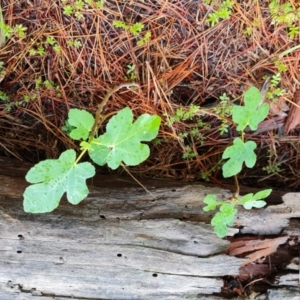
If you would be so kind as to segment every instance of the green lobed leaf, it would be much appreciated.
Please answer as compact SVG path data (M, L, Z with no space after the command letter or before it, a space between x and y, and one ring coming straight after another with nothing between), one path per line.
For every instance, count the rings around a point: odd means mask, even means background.
M68 116L68 119L66 123L69 127L70 128L75 127L75 129L71 129L70 133L70 137L75 140L81 140L79 139L86 140L89 136L89 134L93 126L95 121L93 115L88 112L84 110L74 109L70 109Z
M254 151L257 147L256 143L252 141L248 141L245 143L239 138L235 138L232 146L226 148L222 156L223 160L229 158L229 160L224 164L222 168L224 178L233 176L237 174L242 170L242 166L244 162L248 168L252 168L255 164L256 160L256 155Z
M101 166L107 163L110 168L114 169L118 168L123 161L127 165L134 166L139 164L148 158L150 150L148 145L141 143L143 141L150 141L157 136L161 120L159 116L152 116L148 114L142 114L133 124L133 116L132 111L128 108L124 108L113 117L109 121L106 127L106 133L93 140L91 143L91 149L89 149L89 154L92 160Z
M262 95L259 90L255 87L250 87L246 92L244 96L244 102L245 106L234 106L232 114L233 121L238 124L237 129L238 131L242 131L249 125L252 131L257 130L258 124L266 118L268 114L269 110L269 105L266 103L260 105L262 99Z
M58 206L61 198L66 191L68 201L73 204L77 204L86 197L89 191L85 180L95 175L95 167L88 162L77 164L75 164L76 156L75 150L71 149L62 153L58 159L50 159L40 162L30 169L26 176L27 181L33 184L26 188L24 195L24 200L23 204L25 212L40 213L51 212Z
M220 206L220 212L216 213L214 217L212 218L211 223L211 224L214 228L215 232L216 232L218 237L222 238L226 236L228 231L228 226L232 226L234 222L234 218L238 210L234 208L234 204L232 203L224 203L224 204Z
M248 209L252 209L253 207L257 208L261 208L265 206L266 204L266 202L262 200L249 200L251 201L247 201L243 206L244 208L250 210Z
M237 209L234 208L235 203L226 203L222 205L221 204L220 211L223 215L224 222L228 225L230 226L233 225L235 214L237 213Z
M255 201L263 199L267 197L271 194L272 190L273 189L267 189L258 192L254 195L255 194L251 193L244 195L240 200L239 198L238 204L244 205L246 203L250 201Z
M215 210L217 206L223 204L223 202L221 201L217 201L216 199L216 195L212 194L210 194L208 195L204 198L203 202L207 204L208 205L203 208L204 211L208 211Z
M227 235L228 231L228 227L223 223L218 223L218 224L214 226L214 229L216 233L219 238L223 238Z

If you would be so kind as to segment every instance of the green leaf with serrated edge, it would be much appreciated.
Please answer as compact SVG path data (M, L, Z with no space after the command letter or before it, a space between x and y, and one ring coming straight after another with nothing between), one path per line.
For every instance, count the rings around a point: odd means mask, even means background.
M206 196L203 201L203 202L208 205L203 208L204 211L208 211L215 210L218 205L222 205L224 203L221 201L217 201L216 199L216 195L212 194L210 194Z
M84 110L74 109L70 109L68 116L68 120L67 121L69 125L75 127L75 129L70 130L70 137L75 140L81 140L79 139L86 140L89 136L89 134L93 126L95 121L93 115L88 112Z
M74 150L70 149L62 153L58 159L49 159L39 163L29 170L26 176L27 181L34 185L27 187L24 193L24 200L23 204L25 212L40 213L51 212L58 206L61 198L66 191L68 201L73 204L77 204L87 196L89 191L85 180L95 175L95 169L93 165L88 162L84 162L79 164L75 164L76 154Z
M244 208L250 210L248 209L252 209L253 207L257 208L261 208L265 206L266 204L266 202L262 200L249 200L251 201L247 201L243 206Z
M259 106L262 99L262 96L259 90L255 87L250 87L246 92L244 96L244 102L245 106L234 106L232 114L233 121L238 124L237 129L239 131L243 131L248 125L253 131L258 129L258 124L266 118L268 114L269 110L269 104L265 103Z
M255 164L256 160L256 155L254 150L257 146L255 142L251 141L247 141L245 144L240 138L235 138L232 146L226 148L222 156L223 160L229 158L229 160L224 164L222 168L224 178L233 176L237 174L242 170L242 166L244 162L248 168L252 168Z
M117 169L123 161L127 166L134 166L139 164L148 158L150 151L148 145L141 143L143 141L150 141L157 136L161 119L157 116L152 116L148 114L142 114L133 124L133 116L132 111L128 108L124 108L113 117L109 121L106 127L106 133L93 140L91 143L92 147L89 150L89 155L94 162L102 166L107 163L111 169Z

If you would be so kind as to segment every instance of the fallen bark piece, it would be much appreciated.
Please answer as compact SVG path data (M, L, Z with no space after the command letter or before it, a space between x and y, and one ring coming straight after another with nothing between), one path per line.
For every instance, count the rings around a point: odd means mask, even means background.
M246 256L247 260L244 261L243 264L244 265L257 261L270 255L276 251L279 245L284 244L287 240L289 236L284 236L282 237L274 238L270 239L258 240L243 241L233 242L228 249L229 255L237 256L245 253L249 253Z

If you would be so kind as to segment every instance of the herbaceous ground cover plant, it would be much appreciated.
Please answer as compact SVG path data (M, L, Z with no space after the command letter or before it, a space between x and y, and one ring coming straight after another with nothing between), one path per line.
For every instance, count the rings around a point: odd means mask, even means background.
M101 166L106 164L113 170L122 165L131 166L135 166L147 159L150 153L149 145L141 142L148 142L152 140L157 136L161 120L159 116L147 114L143 114L133 121L133 114L131 109L127 107L119 111L115 116L111 117L106 126L106 132L98 136L98 129L104 119L102 115L102 109L111 94L115 91L123 87L137 86L133 83L120 85L109 92L98 107L95 119L92 114L85 110L81 110L76 108L70 109L66 123L65 129L69 134L70 138L80 142L81 153L77 156L74 149L69 149L60 154L59 159L49 159L40 162L30 169L26 176L26 180L32 184L24 191L24 211L32 213L44 213L53 211L59 204L61 198L65 192L69 202L73 204L77 204L87 196L89 191L85 180L95 175L95 167L89 162L79 162L86 152L92 161Z
M223 164L222 169L223 175L225 178L234 176L236 189L231 198L227 199L224 201L218 200L214 194L210 194L205 197L204 203L208 205L204 206L204 211L209 211L219 209L212 219L211 224L219 237L225 237L228 231L228 226L232 226L234 222L234 218L237 212L236 205L242 205L245 209L260 208L266 205L266 203L263 199L269 196L272 190L270 189L263 190L255 194L251 193L245 195L241 197L239 194L239 187L237 175L241 172L244 164L249 168L253 168L256 162L257 157L254 151L258 145L253 141L245 141L245 135L244 131L248 125L252 131L257 130L259 123L267 117L269 110L269 106L267 103L263 103L262 94L256 87L251 87L246 92L244 96L244 105L234 105L232 113L232 119L237 126L236 128L240 133L239 137L234 138L232 145L227 147L223 153L222 158L227 161Z

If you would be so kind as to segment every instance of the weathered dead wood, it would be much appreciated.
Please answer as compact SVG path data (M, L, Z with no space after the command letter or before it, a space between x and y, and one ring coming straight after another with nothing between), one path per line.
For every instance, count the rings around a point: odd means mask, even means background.
M300 235L300 227L294 228L292 233L288 227L290 220L296 218L300 218L300 193L286 193L282 198L284 203L280 205L270 206L264 209L245 211L247 210L240 210L236 224L238 226L242 226L241 233L246 234L257 234L262 235L281 234L284 229L284 233L294 235Z
M160 187L150 186L146 188L153 194L151 195L141 187L125 187L120 191L120 185L124 186L125 181L118 180L114 182L115 186L107 188L97 180L95 182L87 199L82 202L79 206L72 206L64 200L56 213L67 214L71 214L73 218L90 221L105 218L109 220L123 219L128 220L155 219L168 218L186 220L209 223L211 215L203 212L203 204L202 199L209 193L215 193L221 198L225 199L229 195L229 191L223 190L219 188L200 185L180 186ZM290 234L288 227L290 219L300 218L300 197L298 193L289 193L283 196L284 203L280 205L273 205L264 209L248 210L240 209L235 225L244 234L257 234L261 235L280 234L284 228L286 233ZM0 176L1 184L0 194L10 198L17 198L19 201L19 205L6 205L4 200L0 203L5 209L6 212L13 214L13 210L18 210L18 213L25 215L20 209L21 204L22 194L26 186L25 180L21 178L13 178L5 176ZM300 228L293 228L293 234L300 234ZM233 229L232 234L238 231Z
M156 196L156 200L141 188L104 188L94 187L89 197L79 206L73 206L63 201L59 209L51 214L32 215L23 213L21 196L26 185L23 179L1 176L2 187L0 205L2 210L0 229L1 235L0 246L2 250L0 275L2 288L8 290L7 285L17 287L20 294L31 295L32 289L35 294L48 295L94 299L158 299L183 299L189 296L219 292L224 283L221 277L227 274L238 275L239 266L243 260L220 254L229 245L228 241L218 239L209 225L197 222L181 221L177 218L187 218L187 211L193 215L199 201L193 193L184 204L180 201L187 188L176 193L176 188L152 189ZM15 293L15 288L11 291Z
M160 182L151 182L147 187L155 198L143 189L125 181L98 178L94 182L89 197L76 207L64 200L56 211L50 214L25 214L22 208L22 194L27 184L22 178L0 176L0 299L41 299L67 297L74 299L219 299L211 293L219 293L223 285L222 276L229 275L238 276L240 267L245 260L223 254L229 245L228 241L217 238L209 224L210 215L203 212L202 200L207 193L216 193L221 197L227 197L228 191L199 185L183 186L173 183L162 187ZM269 234L300 235L295 222L300 216L298 194L286 194L283 204L256 211L239 211L235 228L230 231L231 235L238 232L267 235ZM294 225L288 226L291 217Z
M22 285L22 291L30 291L33 287L44 294L51 293L60 296L68 296L85 297L93 299L133 299L154 299L160 296L176 295L181 298L186 294L195 295L203 293L208 294L219 291L224 282L218 277L224 275L224 270L230 274L237 274L241 260L223 255L218 255L200 258L202 244L191 243L187 254L185 248L190 242L184 234L186 227L179 221L166 221L176 235L165 236L160 227L165 221L119 221L118 223L106 221L99 221L90 226L74 222L59 221L55 223L52 218L49 223L32 221L12 222L6 229L1 226L2 237L0 241L0 247L4 252L1 261L1 274L8 276L5 280L1 279L1 283L6 284L8 279L14 284ZM163 241L165 237L174 243L174 251L171 243L165 248ZM201 231L201 226L195 229L196 235ZM203 234L212 235L208 228ZM225 246L226 242L222 241L220 246ZM161 239L163 245L158 245ZM184 229L182 233L180 227Z

